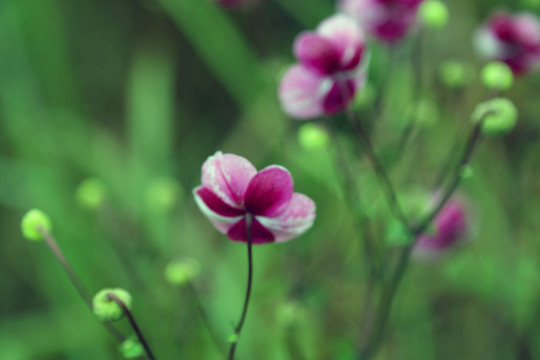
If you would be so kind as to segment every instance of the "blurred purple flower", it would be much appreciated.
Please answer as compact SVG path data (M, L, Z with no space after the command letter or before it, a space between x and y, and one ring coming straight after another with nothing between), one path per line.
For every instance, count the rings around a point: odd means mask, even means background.
M247 242L246 225L246 214L253 214L252 227L252 244L258 244L287 241L302 234L311 227L315 218L315 204L311 199L301 193L293 193L293 181L291 175L285 168L274 165L267 167L259 172L255 168L247 159L236 155L218 152L206 160L202 168L202 185L193 190L196 202L201 210L221 233L225 234L232 240L236 241Z
M357 19L361 25L368 33L382 42L391 43L398 41L406 35L416 22L416 16L418 8L423 0L340 0L339 5L340 11L350 15Z
M418 237L414 251L416 255L429 257L438 255L443 251L451 247L462 240L467 236L469 228L469 223L468 214L462 200L452 199L441 210L434 220L435 234L424 234Z
M477 49L482 55L491 60L496 60L504 62L511 68L515 75L522 75L535 68L540 65L540 23L537 17L530 13L519 13L514 15L502 12L498 12L491 16L480 28L477 32L475 38L475 45Z
M281 81L278 94L284 110L289 116L300 119L306 119L324 115L331 115L343 110L351 101L359 87L363 84L365 76L365 48L364 35L354 19L342 14L337 14L321 22L315 32L303 32L294 40L294 53L299 62L288 69Z

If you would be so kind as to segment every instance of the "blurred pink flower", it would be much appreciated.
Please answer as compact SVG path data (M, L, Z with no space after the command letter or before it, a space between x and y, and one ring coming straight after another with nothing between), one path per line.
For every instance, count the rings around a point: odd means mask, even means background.
M246 214L253 214L252 229L252 244L258 244L287 241L302 234L311 227L315 218L315 204L311 199L301 193L293 193L293 181L289 171L280 166L273 165L265 168L258 173L255 167L246 159L236 155L218 152L206 160L202 168L202 185L194 189L195 200L201 210L210 220L219 231L235 241L247 242L246 225Z
M480 28L477 32L475 38L475 45L478 51L485 57L491 60L496 60L504 62L511 68L516 75L521 75L540 65L540 23L537 17L530 13L519 13L514 15L502 12L500 12L491 16Z
M381 41L391 43L398 41L404 37L416 22L417 9L423 0L340 0L339 5L340 11L350 15L357 19L363 28L371 35Z
M432 256L437 255L443 251L462 241L468 235L470 223L468 217L468 213L465 206L461 200L453 199L446 204L434 219L435 234L424 234L418 237L414 251L416 255L425 256Z
M358 89L363 83L365 76L365 46L363 33L355 21L346 15L337 14L323 21L314 32L303 32L294 40L294 53L299 62L288 69L281 81L278 94L284 110L289 116L300 119L306 119L324 115L334 114L344 109L352 99Z

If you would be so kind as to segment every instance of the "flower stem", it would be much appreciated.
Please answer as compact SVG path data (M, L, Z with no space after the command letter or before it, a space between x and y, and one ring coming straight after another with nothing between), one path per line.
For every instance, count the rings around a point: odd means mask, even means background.
M358 135L365 153L375 172L379 180L388 203L393 214L407 229L408 227L408 220L403 211L399 203L397 195L387 173L375 152L373 145L368 137L355 113L349 105L346 110L346 116Z
M153 354L150 348L138 326L133 316L128 308L124 302L117 296L114 293L110 292L106 295L118 304L122 309L124 313L127 317L133 330L134 330L137 336L139 341L143 347L147 355L150 360L154 360L156 359Z
M53 235L42 226L38 224L37 229L40 232L51 251L61 265L80 296L92 312L92 304L91 299L84 287L80 281L58 245ZM102 323L112 335L117 338L118 341L123 341L125 337L111 325L107 323Z
M467 165L480 138L483 118L475 126L468 140L460 161L454 173L454 177L451 183L437 204L429 214L417 225L411 228L411 236L413 240L410 244L403 248L399 258L398 262L389 282L388 286L383 292L372 332L368 343L360 353L360 359L365 360L372 358L376 353L380 347L384 334L394 298L408 266L411 253L418 238L418 236L422 234L448 201L456 189L462 177L461 171L465 165Z
M248 261L248 277L246 293L242 312L241 317L236 327L235 327L233 335L231 339L231 344L228 359L233 360L234 358L237 345L246 317L250 300L252 287L253 264L252 253L252 236L251 231L252 219L252 215L248 213L246 216L247 249Z

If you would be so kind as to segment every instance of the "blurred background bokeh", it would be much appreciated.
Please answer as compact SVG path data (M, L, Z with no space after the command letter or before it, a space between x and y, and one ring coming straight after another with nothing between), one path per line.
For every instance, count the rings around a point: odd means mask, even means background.
M29 242L20 235L20 219L27 210L39 207L51 217L56 239L86 287L93 293L105 287L122 287L132 292L134 313L159 359L223 359L200 318L193 297L185 287L174 287L165 280L164 271L171 259L196 258L202 270L193 284L218 336L226 341L241 310L246 280L246 247L219 234L196 207L190 190L199 184L202 162L218 150L243 155L259 168L278 163L291 170L297 190L315 199L318 215L312 230L288 243L255 247L255 279L252 303L238 351L238 359L354 359L367 273L362 254L361 235L355 228L355 214L347 207L334 146L309 148L297 141L301 122L285 117L277 100L277 86L285 66L293 62L291 45L298 32L313 28L336 10L333 0L267 0L248 8L232 10L204 0L0 0L0 359L121 359L117 344L79 298L64 272L43 242ZM518 126L509 136L483 139L472 160L472 175L465 179L458 193L471 208L469 241L428 262L414 261L397 295L387 338L378 359L540 359L540 129L539 74L518 79L508 94L520 111ZM419 192L430 194L445 163L456 159L471 127L470 115L476 104L488 95L476 75L484 62L473 50L472 37L476 27L495 9L538 11L540 3L533 1L447 0L450 17L446 28L423 32L421 53L414 34L394 48L370 43L369 92L358 101L357 113L369 128L379 154L403 198ZM349 153L362 198L357 207L381 250L397 246L391 234L392 217L368 162ZM439 79L439 65L450 58L464 63L472 69L462 88L450 89ZM354 140L343 118L323 119L320 123L337 122L337 135L349 150ZM382 101L382 116L375 111ZM419 91L418 72L423 80Z

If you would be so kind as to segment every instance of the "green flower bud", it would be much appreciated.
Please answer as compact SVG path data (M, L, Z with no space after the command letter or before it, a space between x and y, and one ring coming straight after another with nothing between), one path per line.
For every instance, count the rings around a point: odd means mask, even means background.
M200 265L196 259L190 258L185 259L173 261L168 264L165 270L165 277L170 284L177 286L181 286L189 282L195 278L199 274L200 270Z
M174 178L162 177L163 178L158 178L152 181L146 191L146 203L151 210L157 213L164 213L173 210L180 202L183 196L183 190L180 184Z
M483 120L482 125L482 133L489 134L495 135L500 134L505 134L512 130L517 122L518 112L513 102L506 98L499 97L481 103L477 105L472 115L472 122L478 122Z
M422 3L419 9L419 13L421 18L426 25L433 28L442 28L447 24L449 15L448 14L448 10L446 6L442 1L434 0L427 0Z
M513 73L509 66L502 62L495 61L487 64L482 68L481 75L482 81L487 88L495 90L507 90L512 86L514 78Z
M143 347L136 337L129 337L120 345L119 350L122 354L124 358L129 359L140 357L144 355L145 351Z
M443 84L450 88L458 88L463 87L470 83L475 77L475 72L471 65L453 60L447 60L440 64L439 75Z
M307 123L302 125L299 129L298 134L298 140L300 144L304 149L308 150L312 150L323 149L327 147L329 142L329 137L327 132L325 128L319 125L311 123Z
M90 178L83 181L78 187L76 191L76 198L79 204L83 207L87 209L96 209L100 207L103 203L106 197L106 188L104 184L100 179L96 178Z
M105 288L96 294L93 299L93 311L100 321L105 322L112 322L120 320L124 316L124 312L121 306L114 301L109 295L110 292L115 295L125 304L128 309L131 309L131 305L132 299L130 294L126 290L119 288Z
M29 240L37 241L42 240L43 236L39 230L39 226L49 233L52 229L52 224L49 217L45 213L40 210L36 209L32 209L23 216L21 224L21 228L23 236Z

